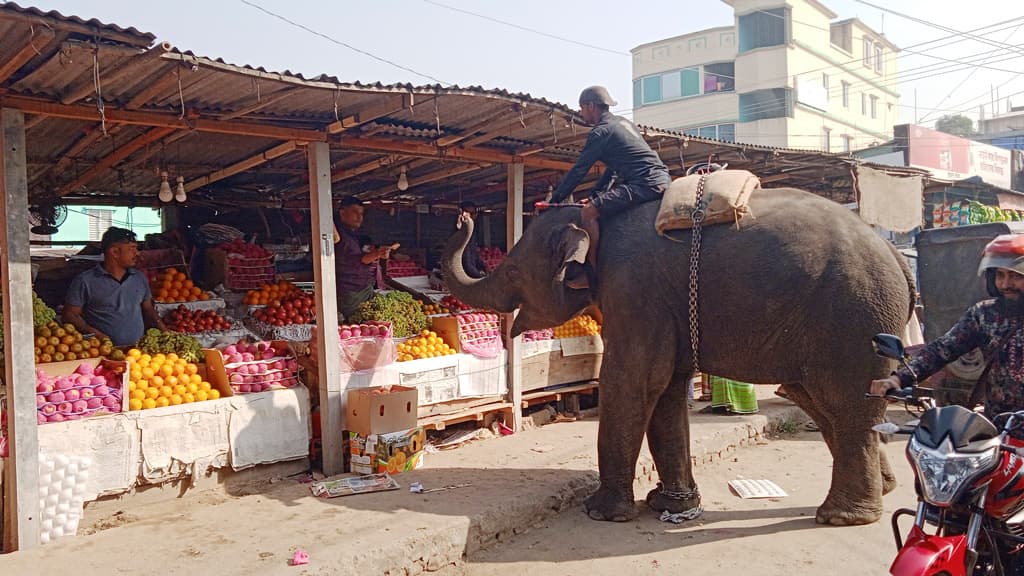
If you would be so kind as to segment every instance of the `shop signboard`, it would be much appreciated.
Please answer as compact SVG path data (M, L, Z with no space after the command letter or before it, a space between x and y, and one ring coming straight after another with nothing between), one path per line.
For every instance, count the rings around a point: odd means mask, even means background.
M904 134L908 153L908 165L929 170L935 177L950 180L960 180L977 176L987 183L999 187L1010 189L1012 185L1011 155L1010 151L919 126L905 125L895 127L898 140Z

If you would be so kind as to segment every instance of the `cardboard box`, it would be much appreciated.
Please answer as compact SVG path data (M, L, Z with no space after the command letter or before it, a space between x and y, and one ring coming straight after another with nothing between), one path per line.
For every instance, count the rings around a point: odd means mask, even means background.
M383 434L373 434L366 436L353 432L348 432L351 472L361 474L383 473L396 474L420 468L423 464L423 449L426 438L424 428L416 426L407 430Z
M404 430L415 427L418 413L418 389L396 385L387 390L383 387L349 390L347 398L347 428L351 431L366 436Z

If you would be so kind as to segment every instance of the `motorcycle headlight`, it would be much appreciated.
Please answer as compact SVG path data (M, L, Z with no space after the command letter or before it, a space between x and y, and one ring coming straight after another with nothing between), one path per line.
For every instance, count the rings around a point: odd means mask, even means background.
M998 446L994 445L983 451L971 453L957 453L947 437L936 450L920 444L914 436L908 444L907 451L914 465L926 501L940 507L948 507L960 489L990 469L998 456Z

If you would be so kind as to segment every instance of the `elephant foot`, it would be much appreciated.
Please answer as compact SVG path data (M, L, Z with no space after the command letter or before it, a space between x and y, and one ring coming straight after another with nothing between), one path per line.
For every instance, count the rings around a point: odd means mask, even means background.
M676 493L664 491L660 482L658 486L647 494L646 501L647 505L652 509L658 512L667 511L672 514L676 514L692 510L701 506L701 499L699 491L695 488L691 491L681 492Z
M597 492L585 499L584 506L588 516L592 519L601 521L624 522L635 519L638 515L633 497L611 491L602 487Z
M839 526L847 526L871 524L878 521L882 515L882 508L880 502L876 505L846 505L842 506L835 504L832 498L828 498L818 509L816 515L816 522L820 524Z

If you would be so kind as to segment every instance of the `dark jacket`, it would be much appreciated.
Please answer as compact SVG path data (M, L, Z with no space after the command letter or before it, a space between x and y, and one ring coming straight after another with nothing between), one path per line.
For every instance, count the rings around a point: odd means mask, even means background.
M625 118L605 112L596 125L592 127L580 157L553 194L551 201L556 203L564 201L585 177L596 161L602 162L607 168L594 188L598 193L606 188L614 175L617 184L646 185L652 187L667 187L671 180L667 167L641 136L635 125Z
M945 334L927 345L908 363L916 373L918 381L924 380L961 356L978 347L990 362L984 381L979 383L988 389L985 405L985 412L989 419L1002 412L1024 409L1024 316L1017 314L1008 314L1000 300L991 299L980 302L969 308L956 324ZM911 385L915 378L902 366L896 373L904 386Z

